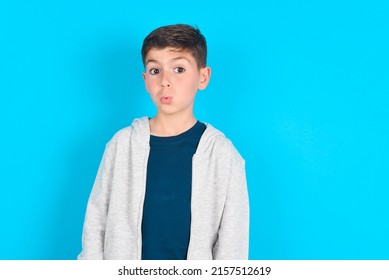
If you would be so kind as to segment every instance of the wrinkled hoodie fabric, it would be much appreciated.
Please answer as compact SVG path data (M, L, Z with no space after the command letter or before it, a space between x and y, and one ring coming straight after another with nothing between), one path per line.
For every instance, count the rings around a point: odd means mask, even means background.
M107 143L89 199L87 207L82 238L82 252L78 255L78 259L101 259L122 260L127 259L140 260L142 249L142 234L141 230L143 206L145 196L147 163L150 149L149 145L150 133L148 116L134 120L132 125L117 132L111 140ZM249 206L245 170L245 162L229 140L219 131L207 123L207 127L204 132L192 160L192 183L190 239L187 256L187 260L236 259L248 259Z

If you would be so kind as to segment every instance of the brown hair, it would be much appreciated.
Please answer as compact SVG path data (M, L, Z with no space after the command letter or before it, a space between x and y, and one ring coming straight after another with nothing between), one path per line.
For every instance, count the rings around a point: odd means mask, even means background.
M201 68L206 66L207 49L206 40L204 36L200 32L199 28L195 27L185 24L176 24L174 25L163 26L154 30L144 39L141 52L143 64L145 65L145 60L148 53L152 48L162 49L168 47L177 48L175 49L188 51L192 54L196 61L198 67Z

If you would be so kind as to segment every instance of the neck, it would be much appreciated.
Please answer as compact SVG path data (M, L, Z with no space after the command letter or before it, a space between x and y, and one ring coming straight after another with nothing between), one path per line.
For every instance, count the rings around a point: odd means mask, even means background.
M151 135L158 136L175 136L180 134L186 131L195 125L197 121L193 115L177 118L176 116L162 115L157 114L154 118L150 119L150 129Z

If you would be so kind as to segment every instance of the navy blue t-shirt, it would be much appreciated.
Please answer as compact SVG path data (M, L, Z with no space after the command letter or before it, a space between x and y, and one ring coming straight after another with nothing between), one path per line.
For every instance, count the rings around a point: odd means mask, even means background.
M168 137L150 136L150 152L148 161L147 172L146 191L144 205L142 225L142 260L185 260L187 256L187 252L190 238L191 208L192 157L194 155L201 137L206 128L205 124L198 121L193 127L179 135Z

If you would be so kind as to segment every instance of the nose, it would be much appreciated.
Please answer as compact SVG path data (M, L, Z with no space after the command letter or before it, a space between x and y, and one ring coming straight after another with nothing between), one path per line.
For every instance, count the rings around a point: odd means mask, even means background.
M171 83L167 73L165 73L167 72L163 73L161 82L161 86L165 88L166 87L170 87L171 85Z

